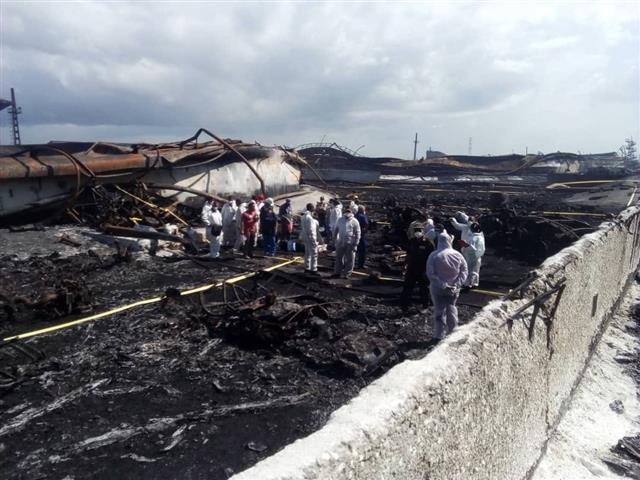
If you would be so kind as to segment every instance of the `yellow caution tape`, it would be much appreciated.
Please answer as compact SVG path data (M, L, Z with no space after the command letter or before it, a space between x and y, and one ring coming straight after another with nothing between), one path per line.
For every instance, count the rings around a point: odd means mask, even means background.
M158 295L157 297L142 300L83 318L45 328L8 337L1 339L5 342L19 340L64 329L103 318L135 308L160 302L163 297ZM214 288L218 288L226 284L232 284L257 275L260 271L255 272L250 272L227 280L180 292L181 296L189 295L206 291ZM302 257L295 257L282 263L260 270L265 272L269 272L277 269L292 263L299 262Z
M67 328L73 326L78 325L103 318L121 312L141 306L156 303L160 301L162 297L156 297L140 301L104 312L80 319L65 323L13 336L4 338L3 341L6 342L23 339Z
M469 292L473 292L491 296L501 297L505 295L506 295L507 292L499 292L486 290L474 288Z

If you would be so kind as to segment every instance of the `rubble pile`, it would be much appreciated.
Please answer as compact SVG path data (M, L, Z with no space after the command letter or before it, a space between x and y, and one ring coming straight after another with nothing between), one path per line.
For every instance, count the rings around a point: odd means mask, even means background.
M10 342L0 352L3 376L10 380L0 390L3 424L22 414L20 426L0 435L0 440L15 454L4 458L1 467L31 477L47 474L111 477L120 471L142 475L167 474L178 475L198 466L196 478L225 478L231 470L238 471L295 439L312 432L325 421L328 415L370 381L406 356L424 355L430 337L421 314L405 316L393 305L353 291L305 284L295 265L282 275L265 274L227 287L227 306L221 289L183 298L167 289L169 282L181 289L235 273L222 263L207 263L207 269L187 259L173 263L158 257L116 265L105 271L86 271L86 286L92 293L95 311L115 307L134 294L143 297L158 292L168 301L48 336L39 336L24 344L36 350L29 355L14 351ZM33 312L32 323L22 310L12 324L2 319L3 330L8 333L47 324ZM25 261L35 277L55 270L50 259L41 262ZM51 412L45 426L33 415L39 407ZM475 309L461 306L461 319L468 320ZM30 277L23 272L12 277L17 283ZM244 269L258 268L260 263L243 262ZM60 262L71 267L78 261L71 258ZM279 296L264 295L265 288L278 292ZM120 458L116 465L106 458Z
M557 210L560 193L537 190L499 196L486 191L421 191L400 185L383 189L334 186L341 200L357 195L359 203L366 206L371 219L370 252L365 269L356 271L351 280L332 279L333 252L320 255L319 276L305 275L295 252L280 251L276 257L243 258L227 249L217 261L198 254L207 246L192 243L188 230L199 228L199 209L161 195L141 182L87 188L70 210L50 226L29 226L1 231L0 338L56 325L151 298L138 307L119 310L99 320L18 341L0 342L0 452L0 471L28 479L43 476L109 478L121 476L225 479L323 425L330 413L353 397L360 389L404 359L423 357L431 348L430 309L411 308L406 314L399 307L407 228L425 212L435 216L454 234L447 221L459 209L477 217L487 236L488 251L483 261L481 290L462 293L459 304L461 324L470 321L478 308L520 284L533 266L593 228L603 218L542 213ZM136 236L177 246L161 256L137 249L127 239ZM167 232L165 227L176 225L179 232Z

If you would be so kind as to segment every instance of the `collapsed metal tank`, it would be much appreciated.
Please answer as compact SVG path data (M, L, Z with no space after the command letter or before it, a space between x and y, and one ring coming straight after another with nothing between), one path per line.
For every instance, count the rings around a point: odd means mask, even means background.
M194 136L180 142L159 144L115 144L111 143L51 142L47 144L0 147L0 223L6 223L9 219L36 211L51 210L69 205L85 188L101 184L123 184L135 181L158 187L167 186L165 194L184 204L202 203L195 191L215 196L264 194L273 196L299 189L302 166L307 164L296 152L280 147L272 147L221 138L201 128ZM207 133L214 140L198 143L201 133Z

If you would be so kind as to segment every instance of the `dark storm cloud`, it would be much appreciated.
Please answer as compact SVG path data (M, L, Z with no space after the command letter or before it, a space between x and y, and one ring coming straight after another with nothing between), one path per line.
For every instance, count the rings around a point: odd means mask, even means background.
M163 140L205 125L227 134L261 141L294 144L318 140L322 136L354 146L366 143L369 154L392 154L403 151L414 131L425 137L424 142L448 151L465 150L467 137L474 136L478 148L497 153L537 142L537 149L563 149L584 144L584 149L609 150L638 129L638 11L631 4L589 4L577 10L574 5L479 4L425 5L412 4L274 3L212 4L197 3L1 3L2 97L15 85L24 113L21 120L35 142L54 136L127 139L134 134ZM618 113L607 126L589 119L610 115L615 102Z

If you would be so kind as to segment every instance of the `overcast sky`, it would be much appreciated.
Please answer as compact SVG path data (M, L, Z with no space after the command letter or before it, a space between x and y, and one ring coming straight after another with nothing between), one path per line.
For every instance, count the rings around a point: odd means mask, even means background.
M291 146L309 142L334 141L367 154L412 158L414 132L419 134L418 156L429 147L450 153L467 153L471 136L473 154L549 151L599 152L616 150L628 136L640 136L640 2L378 3L216 3L14 2L0 1L0 97L7 98L13 86L24 113L20 117L23 143L62 140L161 141L185 138L201 126L223 136ZM7 110L1 114L1 143L11 142Z

